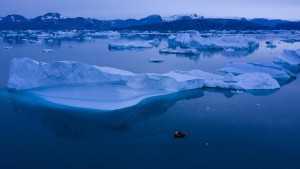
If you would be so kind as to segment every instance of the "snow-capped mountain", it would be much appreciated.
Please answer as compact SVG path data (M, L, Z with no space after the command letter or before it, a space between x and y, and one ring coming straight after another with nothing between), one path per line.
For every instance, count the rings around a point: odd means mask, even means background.
M54 20L65 19L68 17L65 17L58 13L48 13L42 16L40 16L34 19L47 20Z
M170 22L180 20L184 20L199 19L204 19L204 17L202 16L200 16L196 14L185 14L181 15L175 15L164 17L163 18L164 22Z
M140 19L114 20L101 20L90 18L77 17L73 18L65 17L58 13L47 13L32 19L28 19L20 15L9 15L5 17L0 17L0 30L29 30L27 29L36 30L71 30L75 29L79 30L83 30L87 29L92 30L141 30L146 31L150 30L161 31L172 31L195 30L251 30L274 29L300 30L300 22L296 22L280 20L260 19L249 19L241 18L243 19L205 18L196 14L175 15L163 18L159 15L151 15L145 18Z

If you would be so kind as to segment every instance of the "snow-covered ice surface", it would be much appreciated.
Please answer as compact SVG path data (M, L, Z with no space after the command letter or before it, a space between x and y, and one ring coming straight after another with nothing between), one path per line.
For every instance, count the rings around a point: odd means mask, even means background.
M229 63L226 67L219 69L219 71L228 73L239 74L249 73L262 72L266 73L270 75L274 78L278 80L282 80L284 81L297 77L294 74L282 67L278 65L276 65L272 63Z
M300 49L296 50L284 50L282 54L282 55L275 57L274 58L274 63L280 63L292 65L300 65Z

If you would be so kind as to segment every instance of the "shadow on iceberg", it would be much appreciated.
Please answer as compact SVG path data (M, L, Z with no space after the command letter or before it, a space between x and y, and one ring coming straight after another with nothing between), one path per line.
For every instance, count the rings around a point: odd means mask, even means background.
M23 113L30 118L40 121L46 127L53 131L55 135L62 138L79 139L84 139L94 137L101 137L107 135L121 133L127 130L136 123L144 121L152 117L158 116L164 113L179 101L184 100L188 100L203 97L203 89L195 90L184 91L166 95L153 97L145 99L138 104L134 106L122 109L102 112L97 110L77 108L65 106L55 106L52 104L47 104L34 96L31 96L26 93L22 92L8 91L15 112L18 113L22 112Z

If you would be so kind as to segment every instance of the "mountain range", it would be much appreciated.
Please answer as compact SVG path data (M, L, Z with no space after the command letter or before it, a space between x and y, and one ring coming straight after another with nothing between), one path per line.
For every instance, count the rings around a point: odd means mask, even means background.
M268 19L262 18L250 19L242 18L238 19L218 18L206 18L197 14L175 15L163 18L159 15L151 15L145 18L140 19L114 20L100 20L96 19L79 17L73 18L65 17L58 13L47 13L47 14L30 19L28 19L21 15L9 15L5 17L0 17L0 30L75 30L117 30L138 30L161 31L173 31L196 30L300 30L300 21L293 21L274 19Z

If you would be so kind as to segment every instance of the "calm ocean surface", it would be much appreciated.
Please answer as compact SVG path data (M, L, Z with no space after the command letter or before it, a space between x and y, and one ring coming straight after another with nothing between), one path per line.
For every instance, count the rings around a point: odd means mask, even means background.
M281 53L283 49L300 49L300 43L288 43L282 42L278 39L273 40L278 47L274 49L266 48L265 39L261 40L259 49L251 53L239 53L228 56L216 53L207 52L197 56L173 55L163 55L158 52L158 48L141 50L115 51L108 50L108 43L112 40L95 40L78 42L74 41L54 41L50 43L34 44L11 43L3 41L0 42L0 150L0 169L62 169L66 168L79 169L143 169L222 169L300 169L300 82L298 78L282 86L280 90L266 91L246 92L242 94L233 94L229 90L207 89L191 90L145 100L140 104L126 109L103 113L93 111L59 107L44 106L36 102L34 98L21 93L9 91L5 88L8 78L10 62L14 57L26 57L45 62L63 60L74 60L94 65L117 68L131 71L135 73L164 73L174 70L188 70L199 69L214 73L220 73L216 70L223 67L230 62L272 62L272 58ZM175 131L187 131L187 136L182 139L174 139L173 135ZM165 59L164 63L149 63L148 59ZM42 49L53 49L53 53L43 53ZM8 46L13 46L8 50L3 48Z

